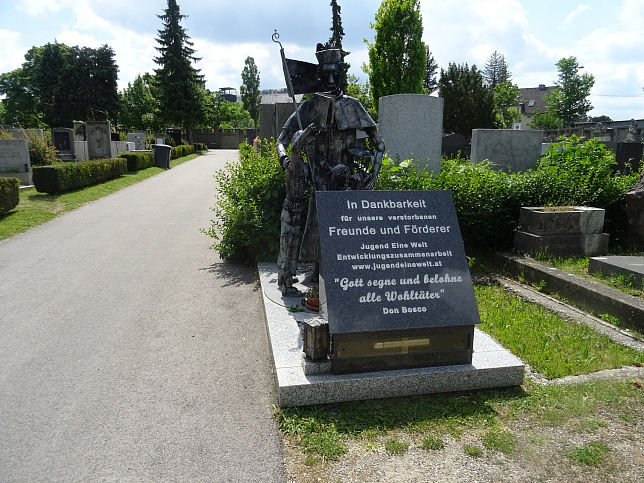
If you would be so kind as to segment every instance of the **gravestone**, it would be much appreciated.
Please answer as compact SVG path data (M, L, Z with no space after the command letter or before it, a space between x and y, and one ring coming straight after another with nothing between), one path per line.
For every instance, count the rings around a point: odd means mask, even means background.
M53 128L51 132L52 140L54 147L57 151L57 157L64 161L76 161L75 150L75 143L74 130L67 128Z
M516 172L524 171L535 167L538 160L542 154L542 147L543 131L539 130L488 129L472 129L470 161L475 164L487 159L491 162L494 169Z
M167 129L167 134L172 138L174 142L177 146L182 144L182 139L181 135L182 133L181 129Z
M31 128L27 129L9 129L9 134L15 139L22 139L26 138L27 139L32 136L35 136L41 139L44 139L44 133L43 129L34 129Z
M639 142L620 142L616 144L616 160L617 164L616 169L623 174L632 171L638 172L644 151L644 145Z
M613 275L622 275L630 279L634 288L642 288L644 280L644 256L607 256L603 257L592 257L589 261L588 272L593 274L598 272L606 276Z
M581 206L563 207L521 207L519 219L520 229L514 234L514 250L533 255L543 253L553 256L596 256L606 253L609 239L609 234L602 233L605 210L600 208Z
M384 141L387 150L391 156L397 157L401 160L414 159L417 164L425 167L436 174L440 173L444 99L421 94L397 94L381 97L379 101L379 107L378 130Z
M87 140L87 128L85 123L74 123L74 128L75 141L80 142L86 142Z
M453 202L450 191L328 191L316 193L319 220L321 255L320 278L320 315L327 320L332 340L332 366L335 373L359 372L412 367L471 363L474 326L480 321Z
M92 159L111 158L112 157L110 130L110 125L108 121L86 121L88 155L90 160Z
M136 132L132 133L127 133L127 141L133 143L134 143L134 150L145 150L146 133L142 132Z
M625 208L628 224L628 234L629 240L644 248L644 169L640 174L640 179L635 185L625 193Z
M28 146L28 141L25 139L10 139L6 140L0 140L0 177L15 177L20 179L22 185L32 185L32 171L30 161Z

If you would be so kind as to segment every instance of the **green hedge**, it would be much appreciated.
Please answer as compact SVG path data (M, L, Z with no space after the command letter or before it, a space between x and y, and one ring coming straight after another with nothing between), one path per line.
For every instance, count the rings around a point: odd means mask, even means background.
M70 191L83 187L103 182L121 176L127 172L127 160L123 158L110 158L108 159L98 159L85 162L65 162L50 166L34 167L33 172L33 180L35 187L38 192L54 194Z
M136 171L148 168L154 166L154 156L152 152L129 152L120 154L120 158L125 158L127 161L127 171Z
M20 180L17 178L0 178L0 214L7 213L16 207L19 202L19 192Z
M184 156L194 153L195 150L194 145L177 145L179 146L172 147L171 150L171 159L175 159Z
M612 173L616 156L594 140L583 142L576 136L552 145L535 169L520 173L508 173L492 169L489 163L472 164L466 159L442 160L440 174L434 175L406 161L398 163L385 159L375 188L381 190L451 190L462 235L467 249L503 249L511 247L521 206L588 205L606 209L605 231L611 233L611 241L619 240L625 229L626 221L623 214L624 193L640 179L637 173L622 175ZM239 259L247 261L276 260L279 248L280 214L285 192L285 175L278 162L273 142L264 140L259 151L244 143L240 147L241 163L228 163L225 169L216 173L218 200L214 209L217 218L206 233L217 240L213 246L224 259Z
M203 143L193 143L192 146L194 147L194 151L206 151L208 150L207 146Z

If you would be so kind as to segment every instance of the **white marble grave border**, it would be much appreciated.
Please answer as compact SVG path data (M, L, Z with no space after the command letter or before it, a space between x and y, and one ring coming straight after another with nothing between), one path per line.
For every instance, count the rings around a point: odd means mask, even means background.
M287 407L406 396L512 386L523 384L525 368L521 361L482 331L475 329L472 364L409 369L338 375L330 374L305 374L302 363L302 338L297 322L318 316L312 312L290 312L288 308L299 303L299 297L283 297L277 287L277 269L275 263L259 263L258 268L269 336L275 368L279 406Z

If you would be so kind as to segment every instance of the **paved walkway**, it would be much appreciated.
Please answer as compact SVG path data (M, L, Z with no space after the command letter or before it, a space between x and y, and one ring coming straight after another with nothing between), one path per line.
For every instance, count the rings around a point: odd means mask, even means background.
M222 262L209 247L212 240L199 232L214 215L214 171L238 156L235 150L217 150L90 204L25 233L0 242L0 481L282 481L282 445L269 405L275 402L274 383L259 289L252 270Z

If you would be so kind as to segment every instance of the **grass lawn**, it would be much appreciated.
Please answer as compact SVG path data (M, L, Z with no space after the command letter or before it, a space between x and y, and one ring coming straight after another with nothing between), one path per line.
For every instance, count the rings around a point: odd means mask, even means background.
M494 337L505 347L547 378L553 378L590 373L605 369L618 368L624 366L644 363L644 354L616 343L605 336L598 334L586 326L565 320L538 305L523 301L496 285L474 286L482 322L480 328Z
M100 184L94 185L70 192L57 195L49 195L45 193L38 193L35 188L22 189L19 194L20 198L18 206L12 212L0 216L0 240L10 237L46 222L66 212L74 210L87 203L98 199L164 171L162 168L153 167L135 172L129 172L118 178ZM177 166L200 155L198 153L171 160L171 167Z

